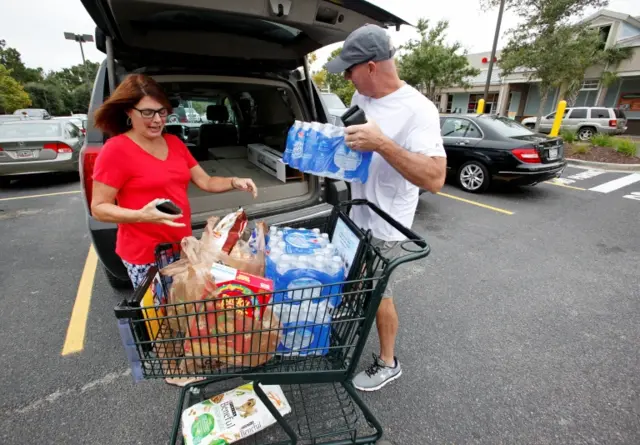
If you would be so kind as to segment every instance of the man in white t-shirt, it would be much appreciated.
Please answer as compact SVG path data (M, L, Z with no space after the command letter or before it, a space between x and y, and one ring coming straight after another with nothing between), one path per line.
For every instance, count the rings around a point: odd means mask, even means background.
M352 81L356 89L351 105L358 105L366 114L368 123L347 127L345 141L354 150L374 152L366 184L351 183L352 199L363 198L373 203L408 228L412 226L419 198L419 187L435 193L443 187L446 173L446 157L441 136L438 110L430 100L399 78L393 58L395 51L385 30L377 25L365 25L349 35L339 56L327 64L327 71L334 73L344 72L345 78ZM395 341L398 328L398 318L392 297L392 284L391 279L377 313L376 321L380 342L380 355L374 355L374 364L353 378L354 387L364 391L375 391L401 376L401 366L394 353ZM355 205L350 216L361 227L371 230L375 242L387 258L403 254L399 244L407 238L367 208ZM403 272L401 267L393 273L392 278L400 278Z

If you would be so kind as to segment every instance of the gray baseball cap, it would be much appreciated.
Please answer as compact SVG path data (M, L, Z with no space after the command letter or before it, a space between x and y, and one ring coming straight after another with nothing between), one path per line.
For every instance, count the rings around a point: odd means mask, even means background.
M345 41L341 52L337 57L326 64L326 69L331 73L340 73L355 65L372 61L382 61L391 59L395 53L395 49L392 44L389 37L384 28L373 24L367 24L357 29L350 34Z

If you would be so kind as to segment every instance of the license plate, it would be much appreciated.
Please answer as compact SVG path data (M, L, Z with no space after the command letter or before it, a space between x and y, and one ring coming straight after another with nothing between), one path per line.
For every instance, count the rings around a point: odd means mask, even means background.
M553 149L549 149L549 151L548 158L551 160L557 159L558 155L558 149L556 148L551 148Z
M17 152L17 157L21 159L29 158L33 158L34 156L34 152L31 150L21 150Z

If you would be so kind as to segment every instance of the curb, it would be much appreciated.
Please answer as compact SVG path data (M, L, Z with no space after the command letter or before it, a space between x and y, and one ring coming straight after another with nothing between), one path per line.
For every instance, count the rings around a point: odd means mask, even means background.
M608 163L589 161L581 160L577 159L567 158L569 165L596 168L605 170L618 171L623 171L640 172L640 164L628 164Z

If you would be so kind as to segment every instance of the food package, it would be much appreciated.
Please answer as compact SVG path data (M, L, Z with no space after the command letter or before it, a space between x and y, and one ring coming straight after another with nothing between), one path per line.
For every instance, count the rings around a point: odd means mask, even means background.
M182 412L182 431L185 445L224 445L231 444L256 433L276 423L276 420L265 405L258 397L254 390L253 381L226 392L218 395L190 407ZM291 412L291 407L279 385L259 385L270 401L283 417Z
M265 235L267 231L266 223L262 222L258 222L253 230L252 230L248 240L239 239L229 255L219 251L215 259L223 264L249 274L261 277L265 276Z
M207 254L214 254L218 252L229 254L241 236L245 229L247 224L247 216L242 208L235 212L229 213L214 226L214 220L210 219L207 223L201 239L201 248L206 250Z
M189 318L188 336L184 343L185 355L195 357L213 357L220 362L231 366L254 367L264 363L271 359L280 341L280 322L268 305L272 294L259 295L255 297L246 297L253 294L273 291L273 282L264 278L250 275L220 264L214 264L210 270L218 285L215 298L196 304L197 315Z

